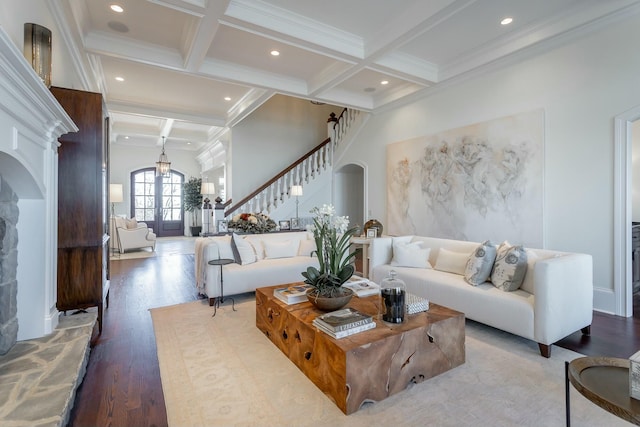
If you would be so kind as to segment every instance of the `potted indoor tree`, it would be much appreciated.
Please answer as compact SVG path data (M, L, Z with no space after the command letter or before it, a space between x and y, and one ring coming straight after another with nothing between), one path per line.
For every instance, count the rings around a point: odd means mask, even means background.
M185 211L191 213L191 223L190 230L192 236L199 236L201 231L202 227L198 225L198 219L200 215L198 214L203 202L203 198L201 191L202 179L193 177L183 184L183 207Z

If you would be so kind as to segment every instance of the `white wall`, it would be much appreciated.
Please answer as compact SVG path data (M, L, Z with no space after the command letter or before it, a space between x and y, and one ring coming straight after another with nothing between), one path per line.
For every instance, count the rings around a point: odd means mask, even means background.
M277 94L232 129L232 149L233 167L231 173L232 185L227 196L238 202L328 137L326 121L330 113L335 112L337 116L342 111L338 107L327 105L320 106L312 104L307 100L297 99Z
M640 119L632 124L632 181L632 192L631 196L632 221L636 222L640 222Z
M223 199L223 203L226 199L225 182L225 166L221 166L216 168L207 170L201 174L202 176L203 182L213 182L215 186L216 194L209 197L212 201L219 196Z
M385 147L390 143L543 107L545 114L544 233L545 247L560 250L582 252L593 255L594 279L596 308L613 311L613 275L612 268L613 246L613 117L640 104L640 59L637 42L640 38L640 16L633 17L515 65L471 79L406 106L372 117L342 160L342 165L357 160L366 163L370 171L386 171ZM385 192L370 190L386 188L386 173L368 173L369 205L373 216L387 221Z
M52 31L52 85L62 87L83 90L93 89L80 87L79 79L70 56L64 44L62 36L55 25L54 21L46 2L39 0L6 0L0 2L0 24L21 52L24 45L24 23L34 23L45 27Z
M125 215L130 216L130 196L131 192L130 185L130 173L135 170L150 167L155 167L155 162L157 161L161 151L161 147L156 148L136 147L129 147L118 144L111 144L110 165L111 170L110 183L123 184L123 195L124 203L115 203L114 210L116 215ZM184 174L186 182L191 177L200 177L200 167L195 158L195 153L191 151L179 150L172 151L164 149L171 163L172 170ZM191 225L189 213L186 213L185 222L185 228Z

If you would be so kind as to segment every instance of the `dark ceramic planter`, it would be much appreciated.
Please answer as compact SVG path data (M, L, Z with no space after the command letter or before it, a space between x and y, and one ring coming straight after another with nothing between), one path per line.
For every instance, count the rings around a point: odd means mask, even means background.
M328 312L337 310L347 305L351 299L354 293L351 289L346 288L342 288L343 294L342 296L329 297L317 296L317 290L310 290L307 294L308 299L317 309Z

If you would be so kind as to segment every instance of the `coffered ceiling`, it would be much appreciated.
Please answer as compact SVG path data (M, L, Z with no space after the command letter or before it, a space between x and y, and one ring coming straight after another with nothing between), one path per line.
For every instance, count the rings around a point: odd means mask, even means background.
M62 0L49 3L61 27L86 87L103 92L111 114L113 143L155 146L167 135L167 148L199 151L225 137L226 129L241 120L276 93L378 113L436 90L489 67L498 67L541 49L547 49L567 38L636 12L639 2L634 0L301 0ZM109 7L114 3L125 10L119 14ZM501 25L502 18L513 18L510 25Z

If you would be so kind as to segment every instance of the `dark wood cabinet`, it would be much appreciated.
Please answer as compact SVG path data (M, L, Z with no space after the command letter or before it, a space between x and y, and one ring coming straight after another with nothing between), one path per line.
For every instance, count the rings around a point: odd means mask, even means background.
M101 94L62 88L52 87L51 92L79 128L79 132L66 134L59 138L60 146L58 150L58 250L57 279L57 309L61 311L75 310L98 306L98 331L102 331L103 306L108 300L108 199L109 147L107 110Z

